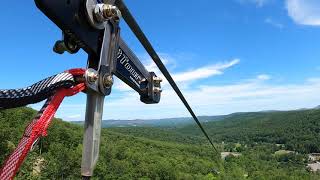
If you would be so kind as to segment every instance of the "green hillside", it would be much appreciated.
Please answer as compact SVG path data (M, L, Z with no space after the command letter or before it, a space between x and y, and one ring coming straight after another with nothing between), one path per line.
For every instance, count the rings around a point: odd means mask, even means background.
M240 113L234 114L219 122L209 122L204 125L210 135L215 141L220 142L224 141L237 143L238 142L250 145L257 143L285 144L289 151L290 150L297 151L303 153L309 153L320 152L320 109L314 109L312 110L293 111L283 112L272 112L250 113ZM192 125L177 130L181 133L198 136L203 136L196 126Z
M320 175L316 173L311 173L306 170L306 155L302 153L286 155L275 155L274 152L281 149L271 143L253 143L249 146L243 144L235 144L228 132L235 129L239 125L240 129L246 129L244 124L255 127L260 123L252 121L252 125L241 123L242 117L237 120L226 120L226 127L222 126L223 122L218 123L222 130L215 136L218 144L222 140L231 140L218 146L220 150L229 148L242 154L238 157L228 156L223 162L218 155L213 153L211 147L207 145L195 128L191 126L181 129L137 128L126 128L103 129L102 134L101 155L95 173L95 179L319 179ZM49 130L49 136L41 140L38 148L29 155L18 175L17 179L79 179L82 148L82 127L55 119ZM19 139L27 122L32 118L35 113L31 108L20 108L11 110L0 111L0 149L0 162L2 163ZM215 123L206 125L212 136L217 128ZM239 141L249 142L250 137ZM32 171L40 167L40 172ZM305 122L300 127L305 128ZM262 129L268 129L267 124ZM259 135L258 128L255 135ZM190 136L183 136L187 132ZM35 165L39 161L43 163ZM259 119L260 115L254 116ZM295 126L291 124L287 127ZM262 134L266 130L261 130Z

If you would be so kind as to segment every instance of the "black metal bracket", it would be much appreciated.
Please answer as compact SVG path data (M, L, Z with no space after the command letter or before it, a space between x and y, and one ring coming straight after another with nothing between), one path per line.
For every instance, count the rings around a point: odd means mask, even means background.
M154 72L148 72L140 61L136 56L125 43L121 38L119 42L120 49L119 47L118 55L116 61L116 68L115 75L132 88L140 94L140 100L146 104L150 104L159 103L161 95L161 87L160 85L161 79L156 76Z
M105 29L100 27L101 28L94 27L88 18L89 14L87 11L87 0L35 0L37 7L59 27L63 32L65 38L62 42L67 45L71 38L73 47L81 48L87 52L89 56L88 63L88 67L98 70L100 75L105 76L101 71L107 71L111 72L123 81L140 94L142 102L149 104L160 102L161 92L160 80L159 80L154 73L147 71L140 61L120 37L119 42L119 49L117 58L114 58L114 62L108 67L98 67L99 65L103 49ZM105 89L100 87L100 92L106 95L110 94L111 90L110 88ZM91 0L98 4L100 1ZM105 78L100 78L101 82ZM92 87L92 89L98 89L93 87Z

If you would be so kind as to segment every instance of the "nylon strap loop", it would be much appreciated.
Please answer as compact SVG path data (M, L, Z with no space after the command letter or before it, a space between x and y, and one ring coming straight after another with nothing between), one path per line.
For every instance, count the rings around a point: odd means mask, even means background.
M47 136L47 130L55 114L63 100L67 96L72 96L84 90L86 85L83 82L72 87L67 89L63 87L57 90L52 96L48 98L46 102L38 113L38 114L26 128L22 137L17 147L7 159L3 165L0 171L0 179L2 180L13 179L26 157L29 152L33 147L35 143L40 137ZM85 70L81 69L71 69L73 70L66 71L74 76L79 76L84 74Z
M36 83L28 87L19 89L0 90L0 109L6 109L19 107L40 102L51 97L56 90L63 88L70 88L78 83L76 82L75 77L85 73L83 69L73 69L68 71L67 71L50 77Z

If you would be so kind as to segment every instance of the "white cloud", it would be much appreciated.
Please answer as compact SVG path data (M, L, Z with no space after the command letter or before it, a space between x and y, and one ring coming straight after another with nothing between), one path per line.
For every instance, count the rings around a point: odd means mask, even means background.
M159 53L159 55L164 65L168 66L169 65L170 67L174 67L175 65L176 59L167 54L163 53ZM143 59L141 60L147 64L145 67L148 71L158 72L159 71L157 66L150 57L150 56L147 55L146 57L142 58Z
M196 89L182 89L187 99L198 115L209 115L226 114L234 112L273 110L285 110L314 107L320 102L320 98L317 94L320 87L320 79L314 78L306 80L304 83L298 84L284 84L280 85L274 84L270 84L264 80L270 79L270 76L265 75L261 75L253 80L243 80L242 83L237 83L218 86L212 85L206 86L202 86ZM115 114L122 114L120 116L128 119L145 118L161 118L168 117L189 116L183 105L173 91L168 89L163 92L161 102L156 105L145 105L140 103L138 94L129 94L124 98L115 100L106 104L106 117L110 116L114 117Z
M185 96L198 115L210 115L227 114L235 112L261 111L264 110L290 110L302 108L310 108L319 105L320 99L318 92L320 88L320 78L310 78L301 83L291 84L272 84L270 75L260 75L253 79L245 79L238 83L232 83L224 85L211 85L201 86L195 89L181 89ZM107 97L105 106L104 119L142 119L189 116L183 105L178 98L173 90L167 89L163 92L160 104L150 105L146 105L140 102L138 93L127 92L121 96L111 95L114 97ZM63 104L61 108L65 112L81 112L84 116L84 104L76 105L71 105Z
M258 7L262 7L271 0L237 0L238 2L243 3L252 3L256 5Z
M223 71L239 63L241 61L238 59L234 59L229 61L221 62L215 64L197 68L186 71L173 73L172 74L173 79L177 82L189 82L195 80L208 78L214 76L223 74ZM150 59L149 60L149 64L145 66L148 71L152 71L154 72L164 80L166 80L165 79L161 72L159 70L155 63ZM176 60L171 57L167 55L162 55L163 63L168 67L170 61L171 61L175 62ZM168 83L164 81L163 85L164 84Z
M223 74L223 71L234 66L240 62L240 60L238 59L233 59L233 60L212 65L202 67L183 72L177 73L173 73L172 76L175 81L179 83L190 83L191 81L208 78L214 76ZM154 63L150 63L150 64L146 66L149 71L154 71L160 77L164 80L162 84L162 86L168 85L168 83L165 79L165 78L162 74L157 68L157 67ZM131 88L127 85L124 83L120 81L116 81L114 88L121 91L129 91ZM166 62L168 61L163 61Z
M77 114L68 116L67 117L71 119L77 118L80 118L81 116L81 114Z
M234 60L227 62L215 64L216 65L207 66L192 70L184 72L173 74L173 79L178 82L192 81L195 80L202 79L214 76L223 74L223 71L239 63L241 61L238 59L234 59Z
M262 75L258 75L257 78L259 80L270 80L271 78L271 76L266 74L260 74Z
M288 11L288 15L298 24L304 25L319 26L320 24L320 1L318 0L286 0L286 6Z
M284 27L284 25L276 21L271 18L266 18L265 21L265 23L269 24L280 29L283 29Z
M72 114L74 115L69 115L64 117L63 119L67 121L76 121L81 120L82 116L82 114Z

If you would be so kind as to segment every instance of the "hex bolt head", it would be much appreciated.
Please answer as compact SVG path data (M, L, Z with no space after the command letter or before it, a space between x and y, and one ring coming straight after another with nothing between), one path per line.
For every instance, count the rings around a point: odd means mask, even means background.
M115 6L110 5L106 4L103 7L103 15L106 19L110 18L114 18L117 21L119 21L122 15L121 16L121 11Z
M159 83L163 81L160 77L154 77L154 81L157 83Z
M91 84L96 82L98 80L99 76L97 72L98 71L96 71L93 69L88 69L86 72L85 76L87 81L87 82Z
M105 87L111 87L113 84L113 77L110 75L105 75L103 79L103 83Z
M62 40L58 41L57 41L54 46L53 49L54 52L58 54L62 54L66 51L67 51L64 41L60 41Z
M155 93L161 93L162 91L163 90L159 87L154 87L154 89L153 89Z
M119 21L122 16L121 13L121 11L115 6L108 4L100 3L102 4L97 4L94 10L94 13L95 17L98 22L102 22L106 21L110 19L114 19L115 21Z

